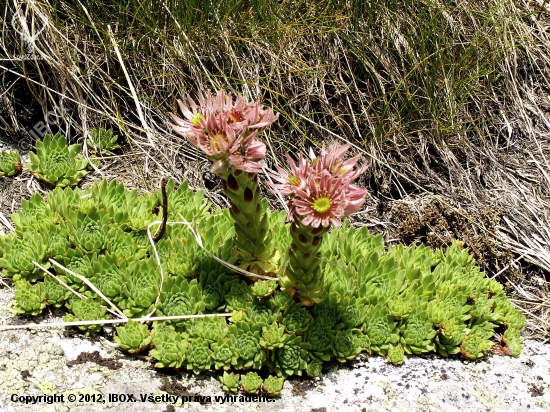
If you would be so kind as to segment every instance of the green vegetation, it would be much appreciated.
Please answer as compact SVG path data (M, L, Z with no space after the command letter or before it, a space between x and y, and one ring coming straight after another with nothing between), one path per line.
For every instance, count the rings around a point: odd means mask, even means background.
M255 394L263 384L266 393L279 394L284 377L295 375L320 376L324 362L334 358L341 362L354 359L361 352L386 356L391 363L400 364L407 355L437 352L445 356L459 355L469 360L485 356L495 343L495 334L501 334L510 354L519 355L525 318L508 301L500 284L485 277L458 241L445 251L422 247L391 246L386 250L381 236L372 236L366 228L355 229L346 224L328 233L320 249L324 282L322 302L305 307L271 281L262 281L249 285L201 249L190 256L186 246L197 241L188 226L170 225L163 239L157 243L161 266L157 264L152 244L142 245L134 233L142 231L128 225L126 196L136 200L135 193L114 182L101 181L85 189L58 188L50 193L46 202L38 196L23 204L23 211L14 214L17 231L2 238L4 254L0 261L3 275L17 279L15 297L17 313L37 315L49 305L66 307L70 312L65 321L98 320L98 324L78 326L87 335L101 330L101 320L109 318L107 303L83 281L48 261L53 257L86 279L129 317L142 317L156 310L155 316L211 314L232 311L231 319L216 317L171 320L141 323L130 320L126 325L117 328L116 342L131 354L148 351L160 368L188 369L196 373L212 369L242 373L240 384L245 391ZM201 220L190 221L191 227L198 226L202 243L224 260L230 260L234 234L231 216L226 209L210 211L201 193L193 194L184 184L174 191L173 182L169 182L172 197L188 199L175 205L167 221L178 220L179 216L201 216ZM280 225L283 212L268 212L267 220L281 251L291 244L289 225ZM46 246L52 222L57 222L57 235L69 244L60 258L58 249ZM195 262L182 268L183 274L169 272L167 262L180 252ZM35 268L34 261L50 269L60 280L84 294L79 298ZM224 373L222 381L227 391L236 390L240 376ZM159 192L144 195L150 208L158 208L163 198ZM254 372L266 370L275 375L264 381ZM120 250L145 251L137 254L116 255ZM164 251L161 242L166 242L173 249ZM106 191L112 196L95 196ZM116 239L121 245L109 244Z
M119 145L117 144L118 136L113 133L111 129L107 130L103 128L95 128L91 130L91 137L87 139L87 144L90 149L95 152L102 155L111 155L113 151L119 148Z
M19 151L4 151L0 153L0 177L5 176L12 177L20 173L22 169L22 166Z
M384 356L393 364L401 364L407 356L432 352L472 360L485 356L496 344L514 357L520 354L525 317L511 305L499 283L486 278L459 237L479 256L476 239L489 238L501 248L523 255L531 226L538 231L547 203L529 197L526 178L507 191L531 204L531 221L507 219L510 236L496 241L481 221L462 212L502 189L488 170L509 174L507 159L492 154L500 147L519 147L516 134L536 134L525 111L525 100L547 89L550 60L547 51L550 40L538 18L548 11L496 0L455 2L371 1L171 1L162 3L133 1L45 1L30 8L24 19L45 25L33 48L40 59L17 59L24 51L18 30L6 30L0 48L11 64L0 65L5 74L27 78L29 95L40 96L42 108L56 107L63 95L66 125L80 132L92 130L86 147L97 155L111 155L121 134L139 168L143 156L181 178L176 162L204 158L204 153L187 148L167 129L167 113L177 113L176 96L223 88L263 101L278 114L279 131L266 134L268 162L280 163L284 150L296 154L332 138L345 140L372 157L372 186L389 198L417 191L446 195L461 202L451 213L464 219L452 227L458 231L435 243L445 248L385 246L381 237L349 225L321 230L284 224L286 214L270 210L253 175L260 163L245 172L224 170L224 191L235 207L212 210L202 194L169 180L166 185L169 222L188 220L189 225L168 225L162 239L152 245L146 229L155 235L164 216L161 190L140 195L115 181L99 181L86 189L74 188L87 174L88 161L80 155L81 145L68 146L65 137L45 135L27 167L36 177L57 187L44 200L38 193L22 203L22 210L11 216L17 231L0 238L0 270L15 283L15 313L37 316L49 306L66 308L68 321L108 320L110 308L99 292L127 317L203 315L231 312L231 318L174 319L162 321L131 321L117 328L116 342L130 354L149 353L158 368L194 371L217 370L225 391L263 392L277 397L287 376L322 376L324 362L353 360L360 352ZM0 176L12 176L22 169L17 151L0 154ZM279 279L252 282L214 259L209 252L243 269ZM546 241L528 245L530 262L548 268ZM29 128L8 110L0 129L14 135ZM524 156L543 171L543 149L533 137ZM37 263L82 295L77 296L32 263ZM548 109L547 101L528 101L533 113ZM99 324L78 326L87 336L102 329ZM7 105L12 104L21 85L6 90ZM6 6L6 20L19 10L11 3ZM533 179L538 190L546 190L537 177ZM417 227L430 227L419 217ZM415 239L418 229L405 232Z
M85 135L100 126L120 135L126 145L123 159L134 162L144 188L150 189L143 162L154 160L182 180L181 169L201 174L194 161L202 156L170 133L167 112L177 112L176 96L221 88L245 95L248 100L260 99L280 115L278 132L268 134L268 165L281 162L286 151L294 153L333 139L351 142L355 149L369 154L373 172L368 184L375 194L395 199L420 193L437 194L447 212L459 216L460 224L449 223L451 235L465 242L481 265L495 273L511 262L508 250L521 257L527 249L533 251L529 261L544 269L550 267L546 246L550 241L545 231L538 231L547 206L547 185L539 185L545 196L528 195L530 190L516 189L524 184L536 184L546 177L536 165L546 165L538 139L548 132L546 92L550 81L550 33L546 30L549 5L496 0L451 2L309 0L301 1L171 1L160 4L129 0L72 2L64 0L46 0L23 12L19 3L6 3L5 26L9 27L12 16L19 14L14 24L22 30L5 30L0 49L6 58L1 66L8 85L5 96L0 129L14 140L28 139L29 121L27 100L17 96L36 97L33 110L46 116L50 108L65 107L59 125ZM477 248L479 230L494 233L495 224L480 217L464 218L466 209L480 216L485 208L499 212L488 199L508 185L508 178L516 179L509 190L526 201L533 213L522 217L508 204L507 234L481 235L485 243ZM426 235L421 217L418 230L403 230L401 238L406 244L416 238L438 247L450 245L452 236ZM25 52L23 31L33 23L36 31L42 30L33 44L35 59L19 59ZM521 162L513 168L530 171L516 178L509 171L511 160ZM543 240L533 248L527 239L535 230ZM456 204L456 186L467 192ZM495 178L486 175L495 169Z
M74 186L80 182L87 173L86 169L88 165L88 161L79 155L81 148L81 144L76 144L67 146L67 141L65 137L59 133L53 136L46 134L43 141L36 141L36 154L31 152L29 154L31 162L27 164L27 168L39 179L52 185L61 187Z

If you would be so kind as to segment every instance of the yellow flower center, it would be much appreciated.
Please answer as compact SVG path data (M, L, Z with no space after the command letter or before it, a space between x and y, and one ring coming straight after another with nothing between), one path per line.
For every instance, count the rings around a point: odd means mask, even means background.
M222 139L226 141L228 140L224 133L220 132L218 132L212 135L212 143L216 150L220 151L220 139Z
M320 197L322 198L315 199L313 202L312 206L315 211L321 213L325 213L330 210L331 204L330 198L326 197Z
M290 185L297 186L299 186L300 182L300 181L296 176L292 175L290 175L289 180Z
M200 121L201 119L205 119L202 113L199 111L191 118L191 122L195 127L199 127L200 125Z

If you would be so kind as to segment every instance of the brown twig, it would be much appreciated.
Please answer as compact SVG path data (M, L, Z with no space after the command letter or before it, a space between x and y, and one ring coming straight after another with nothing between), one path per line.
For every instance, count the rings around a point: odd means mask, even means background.
M167 177L164 177L161 182L162 204L162 208L163 214L161 227L152 240L156 243L163 237L165 233L168 214L168 200L166 190Z

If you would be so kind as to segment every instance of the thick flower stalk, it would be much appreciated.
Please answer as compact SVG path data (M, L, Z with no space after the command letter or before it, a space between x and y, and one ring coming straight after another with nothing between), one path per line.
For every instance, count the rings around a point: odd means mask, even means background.
M248 104L238 95L234 103L230 94L220 91L215 97L199 95L199 104L188 98L189 106L178 100L178 104L185 120L172 115L173 123L172 127L175 132L185 137L195 146L203 151L213 163L211 170L223 179L223 187L232 204L230 211L235 225L235 247L233 251L233 257L240 267L248 271L259 274L272 274L276 269L273 263L275 249L271 245L272 236L267 219L267 202L261 201L257 173L263 168L259 162L265 157L266 145L256 137L279 117L269 109L262 109L259 102Z
M297 165L288 157L291 171L287 172L278 166L279 175L271 175L278 183L272 186L281 193L290 197L288 220L292 221L290 232L292 240L288 257L288 267L281 281L281 286L288 290L306 306L310 306L322 300L324 294L320 255L320 250L323 237L329 230L332 225L339 227L341 225L340 218L348 216L358 210L363 205L366 190L351 184L366 168L355 168L359 155L344 162L343 158L350 145L340 146L335 145L328 149L323 147L319 158L310 152L311 161L300 155Z

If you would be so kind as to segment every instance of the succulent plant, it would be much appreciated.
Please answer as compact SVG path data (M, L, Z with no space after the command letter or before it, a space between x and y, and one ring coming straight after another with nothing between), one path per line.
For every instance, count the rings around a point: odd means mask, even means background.
M83 250L83 252L92 252L96 253L101 251L105 248L107 240L113 233L113 227L107 214L102 210L93 207L87 214L80 211L76 210L71 213L69 218L66 223L67 231L75 245Z
M460 350L461 356L467 359L472 360L483 357L490 349L493 345L492 342L479 336L474 334L475 335L468 335L463 341Z
M81 145L75 144L67 147L67 142L65 137L58 133L54 136L45 134L43 141L36 141L36 154L29 152L31 162L27 164L27 168L39 179L56 186L63 187L77 185L87 173L86 168L88 164L87 160L78 155L81 150Z
M19 152L16 150L14 151L4 151L0 153L0 176L7 176L12 177L22 172L22 167L21 160Z
M306 332L313 321L313 318L307 309L300 304L294 304L286 310L283 313L281 321L281 324L285 326L288 331L295 334L302 334Z
M259 369L266 359L266 354L260 345L261 331L260 327L251 325L245 322L238 322L230 326L230 330L229 335L232 345L236 350L239 356L235 365L236 369L246 369L250 368Z
M273 350L277 348L282 348L287 340L291 336L285 333L285 327L281 326L281 327L275 322L269 325L262 327L262 336L260 340L260 345L265 348L269 350Z
M311 306L324 298L324 272L320 267L322 241L331 225L341 226L340 218L355 212L361 207L365 200L366 190L351 184L367 167L353 169L360 157L357 156L343 163L343 157L351 145L340 146L336 144L327 150L324 145L318 158L310 151L311 162L307 160L300 154L297 166L287 154L292 172L288 172L277 166L280 175L271 175L279 183L271 185L281 193L289 197L289 218L292 222L290 228L291 244L288 250L289 263L280 281L281 286L295 294L305 306Z
M228 261L232 259L234 228L228 209L217 209L214 215L211 215L204 219L200 224L202 229L201 234L203 245L208 251L216 251L216 255L221 258ZM205 268L201 266L201 270L205 270ZM211 270L215 268L210 268Z
M434 341L438 352L444 356L454 355L460 352L460 346L464 338L465 338L469 331L465 324L454 319L447 319L440 323L439 328L439 332L436 336Z
M90 276L93 272L93 266L92 262L97 258L95 254L90 255L83 253L81 249L69 249L61 260L63 266L77 274L85 277ZM86 292L89 288L81 279L67 272L65 273L68 285L79 292Z
M520 334L520 330L509 328L505 332L503 338L504 343L505 342L508 349L509 354L516 357L521 354L522 343L523 339Z
M44 280L43 287L47 304L55 307L60 308L63 304L69 297L72 293L60 283L49 276L46 276ZM66 278L62 276L58 276L59 280L66 282Z
M332 345L334 355L335 355L337 360L341 362L345 362L347 360L351 360L355 359L358 354L364 349L361 338L351 329L337 331Z
M137 260L129 263L124 272L121 290L123 297L119 304L125 315L130 317L143 316L152 311L155 302L158 296L161 283L161 277L160 270L154 257L143 260Z
M401 345L397 344L396 346L392 345L388 348L387 353L387 358L389 362L395 365L399 365L402 364L405 358L405 353L403 348Z
M158 195L156 193L152 194L145 194L141 196L127 196L125 204L121 210L125 219L127 215L127 226L134 231L145 231L150 223L162 220L162 214L160 206L160 200ZM150 230L154 233L154 227Z
M47 194L47 206L50 212L55 219L52 223L61 223L61 221L66 220L70 215L70 211L78 209L88 214L89 209L85 209L91 204L87 203L94 200L89 194L77 187L75 188L66 187L66 188L57 187Z
M36 316L42 312L46 305L46 297L42 282L34 285L25 280L20 280L15 283L14 297L16 302L15 312L19 314L24 314Z
M261 377L255 372L249 372L246 374L241 375L241 386L243 390L247 393L252 394L258 394L262 385L263 381Z
M317 304L312 307L312 314L316 323L325 325L331 328L339 322L340 318L339 294L331 292L326 297L321 303Z
M217 270L212 270L208 272L201 272L200 277L200 283L203 293L203 299L206 309L212 311L218 310L224 303L224 299L225 291L228 290L235 281L235 277L227 276L225 272L221 272Z
M237 364L237 360L239 356L238 352L233 346L230 339L227 338L211 344L211 348L213 353L213 358L215 365L215 369L220 369L229 370L232 366Z
M57 217L52 210L50 205L47 204L39 193L34 193L29 200L22 199L21 204L23 211L15 213L11 216L16 228L16 232L21 235L30 230L34 231L38 231L45 226L56 224Z
M259 280L252 285L251 288L253 295L259 299L263 299L271 296L277 287L276 281L272 280Z
M231 317L229 318L229 322L235 324L239 322L247 322L248 318L246 312L243 310L236 310L231 312Z
M411 298L411 296L399 296L393 298L389 300L387 304L390 315L397 321L399 321L407 318L412 310L414 303Z
M169 252L167 260L167 267L170 274L174 276L181 276L189 278L195 277L199 265L199 261L203 254L195 239L188 235L188 238L173 239L169 241Z
M386 306L379 304L370 309L367 322L366 321L365 334L368 336L370 345L370 350L382 355L386 354L391 344L396 344L399 340L399 333L396 327L397 323L393 319L393 318L388 312Z
M152 338L150 334L148 326L146 324L142 324L131 319L122 327L116 327L117 335L114 337L114 341L119 344L121 348L133 354L139 353L148 347L151 342Z
M49 268L50 264L44 261L46 256L47 245L42 241L41 237L30 231L26 231L21 237L8 237L5 239L3 256L0 260L0 267L7 276L12 276L15 281L22 279L31 281L35 281L39 278L43 278L44 274L32 263L35 261L43 265L44 267Z
M69 239L68 234L66 230L63 226L59 225L49 224L51 225L45 225L41 228L40 232L44 243L47 247L46 255L56 260L60 259L67 251L72 245Z
M413 353L418 354L435 350L432 340L435 336L437 332L434 330L432 322L427 319L427 315L425 311L418 307L413 310L402 328L400 341L406 353L409 354Z
M106 254L112 256L118 266L125 263L135 260L139 260L145 257L147 253L147 249L138 243L130 233L123 231L118 227L111 236L107 239L106 246Z
M130 320L126 326L117 328L116 342L131 353L138 353L151 345L157 367L192 369L195 373L212 368L228 371L267 368L276 375L263 381L264 393L274 396L280 392L285 377L295 375L321 376L323 362L333 359L343 362L353 359L362 351L386 356L389 362L400 365L407 354L435 351L444 356L456 355L475 360L492 350L516 356L520 354L525 317L513 307L498 283L485 277L466 250L456 243L445 252L423 247L390 246L386 251L381 236L372 236L365 227L358 230L345 221L340 230L327 231L322 241L311 241L315 257L300 255L304 265L316 266L323 273L298 292L297 282L285 290L278 290L275 280L246 282L202 250L187 225L168 225L162 239L155 244L162 263L159 268L144 227L160 215L161 195L157 193L141 196L118 183L103 181L85 189L57 188L49 194L47 203L38 193L22 203L22 211L12 215L17 231L0 238L0 269L15 280L16 312L24 314L39 314L46 305L65 306L73 312L65 320L100 320L108 318L104 304L82 280L58 267L54 268L60 279L90 299L78 300L54 279L46 277L32 264L33 260L50 268L47 258L53 257L67 268L89 279L129 317L141 317L156 311L155 315L180 315L232 311L230 318L212 317L154 322L151 332L147 326ZM280 253L246 257L246 245L232 252L235 228L231 219L240 217L238 212L218 209L212 215L202 194L192 194L185 182L176 191L172 180L166 186L169 198L169 213L176 220L183 218L199 227L202 245L220 258L262 273L264 269L278 265ZM285 212L270 213L266 208L265 219L271 242L284 250L293 241L302 242L299 229L292 236L284 222ZM260 389L261 381L253 372L242 377L242 386L254 394ZM237 391L240 375L225 373L221 379L226 389ZM322 218L300 194L313 220ZM80 327L88 334L101 329L99 325ZM495 332L504 333L497 345ZM237 230L260 230L244 226ZM245 201L238 209L250 207Z
M296 293L304 305L311 306L316 302L321 302L324 296L324 284L323 273L320 266L320 249L324 235L328 232L328 228L322 227L313 227L292 222L290 230L292 241L289 251L289 263L284 275L280 281L281 287L287 290L292 294Z
M205 339L199 337L195 339L189 339L187 350L186 363L186 367L190 370L192 369L195 374L199 374L201 371L210 369L213 362L214 364L213 354L210 349L208 341L204 340Z
M255 303L250 306L246 312L246 316L248 320L252 325L256 325L262 327L273 324L277 318L278 314L273 312L267 304L263 303Z
M124 268L120 268L115 264L115 260L112 256L100 255L93 263L93 272L90 277L90 279L95 286L107 297L114 302L121 300L121 290L123 282L123 278ZM90 292L88 296L97 297L95 293Z
M287 340L287 341L283 347L275 350L272 353L270 361L270 369L274 371L279 376L285 378L293 374L301 376L303 371L306 369L309 358L307 350L308 344L303 342L301 336L295 336Z
M290 307L294 303L292 296L288 293L284 291L277 290L269 300L270 303L275 310L283 311Z
M202 299L202 293L199 285L196 279L190 280L181 277L175 278L169 277L165 279L160 296L160 303L157 308L158 316L171 316L192 315L205 312L205 305ZM185 321L176 321L169 321L180 327L185 327Z
M166 184L166 189L168 200L168 207L169 215L174 216L177 221L180 217L180 214L187 222L204 222L208 217L208 211L210 207L202 191L195 192L190 189L187 181L182 182L176 190L175 187L175 182L171 177ZM226 227L230 227L229 223Z
M510 308L504 319L504 324L509 328L518 330L522 330L525 326L526 322L525 321L525 317L521 311L517 309L510 307Z
M468 336L476 335L484 339L491 339L494 335L494 328L497 326L493 323L488 321L479 321L474 323L470 326L470 330Z
M128 191L123 184L113 180L109 183L105 180L94 184L89 188L90 199L98 203L98 208L105 208L112 219L119 225L121 229L127 229L128 213L126 209L128 203L134 202L138 198L138 194L136 190Z
M69 302L66 306L74 313L65 316L65 321L68 322L96 320L108 319L109 317L106 313L106 307L99 302L91 298L85 299L80 299L74 298L69 300ZM91 333L100 331L103 324L85 325L78 326L79 329L85 332L88 337Z
M229 311L240 310L245 310L252 304L254 297L248 285L243 281L232 283L231 288L228 293L224 296L227 303L226 309Z
M306 373L311 377L318 377L322 376L322 362L317 361L313 361L309 363L308 364L306 368Z
M213 163L212 172L217 174L222 178L224 191L232 203L230 211L235 225L234 258L243 269L256 273L273 273L276 267L272 261L276 250L271 246L272 232L269 227L267 201L261 199L257 173L261 170L260 160L265 156L266 145L255 136L278 118L268 109L261 109L259 103L246 104L240 95L234 104L231 97L220 90L214 101L209 94L206 103L201 95L200 109L191 99L189 108L179 101L180 107L186 119L171 116L175 123L172 127L176 132L188 138L191 143L202 150Z
M478 295L468 311L468 315L477 322L482 321L497 321L499 318L499 314L493 312L493 308L495 303L494 299L490 299L485 295Z
M185 356L187 352L187 342L183 340L181 334L174 331L166 331L163 333L157 334L153 336L152 340L155 348L150 351L149 354L158 361L154 366L158 368L169 368L180 369L185 359Z
M353 328L360 327L364 322L368 312L368 307L364 303L363 299L358 299L354 296L346 296L341 299L340 304L340 311L341 317L340 322L347 328Z
M186 329L190 334L191 336L204 338L209 343L217 342L224 339L227 335L229 331L225 318L215 316L211 316L200 319L196 319L188 321Z
M274 273L276 267L273 261L277 250L272 245L273 234L269 226L268 206L266 199L261 199L257 174L241 170L232 169L222 174L224 191L232 203L230 210L234 223L235 231L233 255L235 259L243 269L255 273ZM252 277L252 282L258 279Z
M262 388L264 393L270 396L274 397L279 395L282 390L284 382L284 378L270 375L264 380Z
M169 335L175 332L175 327L172 325L163 321L155 321L152 328L151 333L152 342L156 341L155 340L155 339L159 339L162 335L168 334Z
M428 301L426 312L428 320L435 325L439 325L446 320L454 317L455 308L460 307L458 306L450 305L446 302L440 299L435 299L429 302Z
M120 147L117 143L118 135L114 135L112 129L107 130L103 128L99 127L91 130L91 136L87 140L87 145L95 152L100 154L107 155L112 154L112 151L117 149Z
M224 391L237 393L238 391L239 386L240 376L239 374L231 373L224 372L222 376L220 376L220 382L222 383Z
M315 321L306 333L306 341L310 345L309 349L311 357L312 358L322 362L330 360L332 354L331 351L332 346L335 336L335 330L330 327L330 325Z

